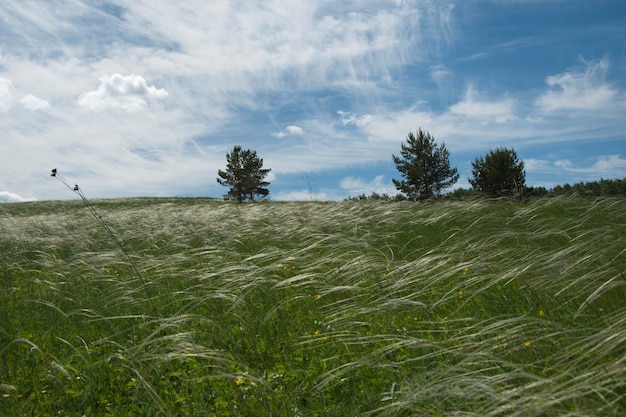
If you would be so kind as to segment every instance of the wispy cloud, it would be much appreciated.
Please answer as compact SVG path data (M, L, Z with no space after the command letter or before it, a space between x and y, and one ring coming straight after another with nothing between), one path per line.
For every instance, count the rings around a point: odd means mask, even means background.
M616 138L623 130L624 88L610 68L609 59L582 63L572 68L562 67L563 57L548 72L532 71L533 88L520 92L515 78L501 82L477 60L461 61L474 51L488 52L496 65L499 56L537 47L543 39L530 30L493 45L464 45L464 36L478 30L466 16L481 12L473 2L433 1L282 2L270 0L251 2L214 1L156 2L147 0L98 2L83 0L64 2L6 0L0 7L0 117L4 141L0 141L0 154L8 156L1 167L0 189L15 190L42 198L55 198L59 194L39 179L41 168L51 164L73 174L85 189L98 195L175 195L181 193L219 195L223 192L211 177L225 164L224 155L236 144L256 149L279 180L286 176L341 171L333 181L334 189L320 189L318 196L336 196L351 190L340 188L348 168L354 190L380 190L368 165L388 163L409 131L422 127L447 144L453 156L467 159L493 146L512 145L522 152L552 143Z
M339 110L338 109L337 114L340 115L342 124L347 125L355 125L361 127L371 123L374 118L373 114L367 114L358 116L349 111Z
M626 159L622 158L618 153L611 155L602 155L575 161L565 158L551 160L531 158L524 159L526 172L538 180L533 184L545 186L549 188L567 182L571 184L583 181L594 181L602 178L609 179L626 177ZM554 178L570 178L566 181L559 181Z
M397 191L390 181L385 181L385 177L382 175L378 175L373 180L369 181L359 177L347 177L341 180L340 184L340 188L346 191L349 196L356 196L364 194L369 196L373 193L381 194L393 195L397 194Z
M0 77L0 112L6 113L11 105L12 100L13 96L13 85L11 81L7 79Z
M609 67L608 61L604 60L583 63L582 67L575 67L563 73L546 77L546 84L551 88L537 99L536 104L541 110L547 112L575 110L589 110L614 109L617 100L621 101L620 105L624 104L624 98L619 96L617 90L605 81L605 74Z
M604 155L594 158L593 164L585 166L567 159L561 159L554 162L554 166L559 169L575 173L586 174L591 177L615 178L616 173L622 173L626 172L626 159L621 158L619 154L615 155Z
M460 101L449 108L449 113L453 115L457 115L478 121L482 124L487 124L493 122L500 124L504 123L515 118L515 100L508 98L504 98L495 100L485 100L480 98L477 90L470 85L466 90L464 99Z

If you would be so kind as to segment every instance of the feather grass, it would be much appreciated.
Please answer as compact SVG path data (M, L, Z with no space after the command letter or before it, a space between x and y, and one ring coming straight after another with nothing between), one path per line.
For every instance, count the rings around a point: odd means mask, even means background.
M408 415L470 416L619 415L626 413L626 278L626 213L624 199L594 200L554 198L524 204L479 200L414 204L388 202L272 203L241 205L198 199L107 200L90 202L127 250L125 258L84 208L74 202L40 202L0 206L0 280L0 408L10 415L38 414L215 415Z

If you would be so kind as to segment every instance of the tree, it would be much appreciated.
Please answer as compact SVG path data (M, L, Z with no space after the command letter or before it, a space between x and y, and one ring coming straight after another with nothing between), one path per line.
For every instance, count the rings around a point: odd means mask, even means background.
M504 148L497 148L487 153L484 157L477 158L472 164L472 170L473 178L468 180L474 189L488 194L494 197L519 196L523 194L525 186L525 174L523 161L518 159L516 152L512 149Z
M217 182L221 185L231 187L225 197L236 200L240 203L247 199L254 200L255 195L261 196L261 198L267 197L270 191L266 188L270 183L264 180L271 170L269 169L263 169L263 159L258 157L256 151L247 149L242 151L241 146L235 146L231 152L226 155L227 165L225 171L218 170L218 175Z
M406 144L402 143L400 156L393 155L393 161L404 179L400 181L395 179L392 180L396 188L408 198L412 200L425 199L440 196L441 190L451 186L456 183L459 177L457 169L450 167L449 158L449 153L444 144L438 146L431 135L420 128L416 133L410 132L407 137Z

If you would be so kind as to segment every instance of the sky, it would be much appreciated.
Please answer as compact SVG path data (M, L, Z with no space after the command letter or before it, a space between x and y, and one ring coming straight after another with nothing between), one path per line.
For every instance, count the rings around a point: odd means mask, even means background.
M453 188L468 188L472 161L498 147L513 148L525 164L527 185L550 188L560 184L626 177L626 3L622 0L296 0L1 0L0 11L0 202L69 199L77 196L49 175L53 167L69 182L78 184L87 198L111 198L141 196L222 197L228 190L216 182L217 171L226 167L226 155L236 145L255 150L269 172L271 201L338 200L371 192L397 194L391 180L401 178L392 161L409 133L423 128L450 151L450 162L462 176Z

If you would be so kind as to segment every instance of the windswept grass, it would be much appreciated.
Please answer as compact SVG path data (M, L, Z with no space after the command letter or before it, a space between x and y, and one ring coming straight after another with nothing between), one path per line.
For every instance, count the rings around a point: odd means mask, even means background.
M132 258L142 276L138 275L117 245L80 202L42 202L0 205L0 415L329 416L363 415L416 416L626 416L626 201L622 199L585 200L572 198L543 200L521 205L499 202L475 201L410 204L392 202L278 203L239 205L200 199L149 199L97 201L93 204Z

